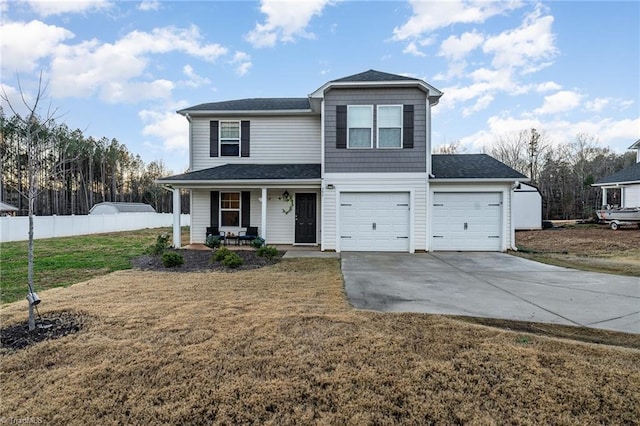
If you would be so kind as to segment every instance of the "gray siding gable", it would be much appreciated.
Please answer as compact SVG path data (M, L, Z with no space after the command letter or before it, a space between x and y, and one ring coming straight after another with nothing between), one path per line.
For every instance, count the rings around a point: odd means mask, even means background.
M427 150L426 96L425 92L417 88L407 87L369 87L365 88L332 88L326 92L325 97L324 117L325 121L325 173L339 173L350 172L357 173L412 172L425 173ZM376 149L376 118L375 109L376 105L414 105L414 147L410 149ZM374 139L372 149L336 149L336 109L337 105L374 105L374 121L373 125Z

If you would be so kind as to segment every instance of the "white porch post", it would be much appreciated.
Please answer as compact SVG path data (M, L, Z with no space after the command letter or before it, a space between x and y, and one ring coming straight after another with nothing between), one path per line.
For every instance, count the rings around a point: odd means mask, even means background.
M261 191L261 220L260 235L266 242L267 228L267 188L262 186Z
M605 206L607 203L607 189L606 187L602 187L602 206Z
M181 205L180 190L177 188L172 188L173 196L173 245L176 249L181 247L181 228L180 223L181 209Z

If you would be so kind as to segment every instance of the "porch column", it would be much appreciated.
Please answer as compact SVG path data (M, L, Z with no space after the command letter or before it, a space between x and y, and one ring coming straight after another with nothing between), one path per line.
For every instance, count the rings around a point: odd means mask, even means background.
M181 203L180 190L177 188L172 188L173 196L173 245L176 249L181 247L181 228L180 224L181 208Z
M606 187L602 187L602 206L605 206L607 203L607 189Z
M262 186L261 191L261 224L260 231L261 229L260 235L266 242L267 218L267 188Z

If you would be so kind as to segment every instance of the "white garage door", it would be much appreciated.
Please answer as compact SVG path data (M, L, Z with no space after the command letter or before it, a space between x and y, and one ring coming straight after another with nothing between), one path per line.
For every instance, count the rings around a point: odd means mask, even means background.
M409 251L409 193L341 193L340 204L340 226L339 231L340 245L341 251Z
M432 250L488 251L501 251L502 241L502 193L440 193L436 192L433 197L432 220L432 237L431 244Z

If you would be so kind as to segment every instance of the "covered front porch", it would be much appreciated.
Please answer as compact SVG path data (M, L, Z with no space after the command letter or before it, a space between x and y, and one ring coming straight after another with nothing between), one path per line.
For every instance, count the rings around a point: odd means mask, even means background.
M274 245L279 244L316 246L320 244L321 222L321 185L319 165L227 165L160 179L159 182L169 189L173 190L174 212L180 211L179 189L190 190L190 201L191 223L189 244L204 244L208 228L227 236L236 236L246 231L250 227L257 227L258 234L267 244ZM179 232L174 232L173 246L183 247ZM174 229L180 229L179 216L174 214Z

